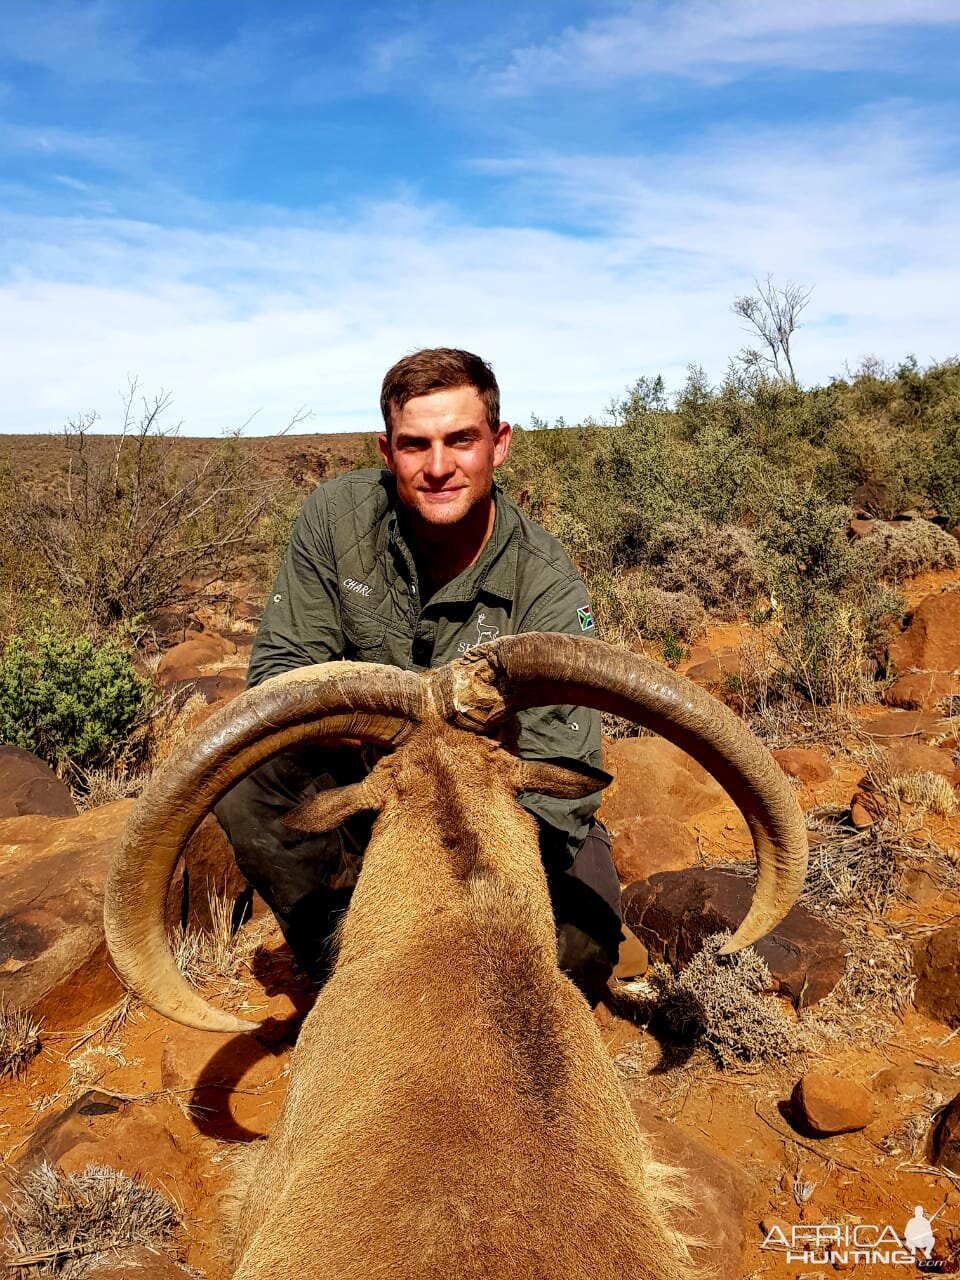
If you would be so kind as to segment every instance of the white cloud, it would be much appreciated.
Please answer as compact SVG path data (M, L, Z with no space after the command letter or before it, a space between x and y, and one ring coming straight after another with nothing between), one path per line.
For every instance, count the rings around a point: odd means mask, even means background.
M952 356L960 319L960 270L955 251L960 178L938 169L939 136L931 120L894 107L816 134L714 135L684 155L607 158L536 155L485 165L541 207L550 203L585 232L560 234L536 226L476 226L447 207L420 203L410 196L326 221L252 211L245 226L221 231L172 228L108 218L7 220L8 278L0 287L0 430L51 430L82 409L99 409L108 428L127 374L140 374L146 390L170 388L188 434L235 427L259 409L255 431L278 429L301 404L316 411L309 430L374 428L381 374L401 354L421 345L462 345L491 358L501 380L507 417L524 423L532 412L571 420L597 413L639 375L661 372L676 387L688 362L700 362L715 379L745 338L730 302L768 272L816 288L794 347L798 372L805 382L824 380L868 352L893 361L913 350L921 360Z
M952 0L783 0L680 0L664 5L635 0L625 10L570 27L546 42L514 49L504 66L492 72L493 85L504 93L530 94L551 83L579 86L661 75L674 75L708 80L729 79L759 67L832 71L895 64L899 56L896 34L900 28L960 24L960 7Z

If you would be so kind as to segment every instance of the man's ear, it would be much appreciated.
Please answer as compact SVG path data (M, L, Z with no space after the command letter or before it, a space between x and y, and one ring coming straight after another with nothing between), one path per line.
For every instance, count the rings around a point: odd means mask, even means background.
M512 425L506 422L501 422L497 430L494 434L494 467L499 467L506 459L509 453L512 436Z
M531 761L517 759L514 784L516 791L531 791L563 798L581 798L606 787L613 781L613 777L604 771L595 769L579 761L570 761L569 765L544 761Z
M392 451L390 444L388 435L384 432L379 434L377 439L378 449L386 467L393 473L395 469Z
M384 777L374 769L367 777L357 783L325 791L299 805L283 818L284 825L295 830L314 833L332 830L357 812L369 810L378 810L383 806L385 792Z

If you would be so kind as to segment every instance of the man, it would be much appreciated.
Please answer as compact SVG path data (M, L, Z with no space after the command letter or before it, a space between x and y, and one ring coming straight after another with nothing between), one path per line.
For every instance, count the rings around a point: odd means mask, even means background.
M562 548L493 485L493 470L508 458L512 428L500 419L499 389L490 365L466 351L442 348L420 351L399 361L385 376L380 400L385 429L378 443L387 471L357 471L322 484L308 497L299 516L254 644L247 681L251 686L291 668L340 658L385 663L413 670L439 666L489 638L529 631L592 632L594 625L585 587ZM282 817L305 797L364 776L361 753L307 748L264 765L227 795L216 810L233 843L239 867L272 908L300 965L320 981L330 960L329 937L349 897L368 830L354 822L337 832L306 836L286 828ZM620 936L619 886L605 830L592 821L599 795L570 801L526 793L520 801L539 823L541 848L557 920L559 961L591 1000L599 999L616 959ZM521 713L516 749L526 758L567 759L600 766L599 717L593 710L560 705Z

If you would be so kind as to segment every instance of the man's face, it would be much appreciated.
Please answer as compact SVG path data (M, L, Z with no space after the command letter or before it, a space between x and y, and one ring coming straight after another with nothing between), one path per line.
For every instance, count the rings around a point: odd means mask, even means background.
M398 412L394 412L390 438L381 433L378 443L385 464L396 477L399 499L425 522L434 525L454 525L490 496L494 471L508 456L512 427L502 422L495 433L490 428L480 396L473 386L463 386L413 398Z

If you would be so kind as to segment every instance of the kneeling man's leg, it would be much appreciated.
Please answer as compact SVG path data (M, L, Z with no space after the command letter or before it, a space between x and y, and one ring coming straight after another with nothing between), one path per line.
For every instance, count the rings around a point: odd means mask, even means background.
M271 908L298 963L314 980L323 981L332 966L331 936L350 899L355 876L351 873L353 861L339 830L308 835L285 826L283 819L298 803L327 789L361 779L366 771L356 750L303 748L280 755L255 770L228 792L214 810L233 846L239 869Z
M563 872L547 868L547 876L557 927L559 965L577 985L591 1004L595 1005L606 992L608 981L617 962L622 935L622 916L619 879L612 860L610 836L602 824L594 821L572 866Z

